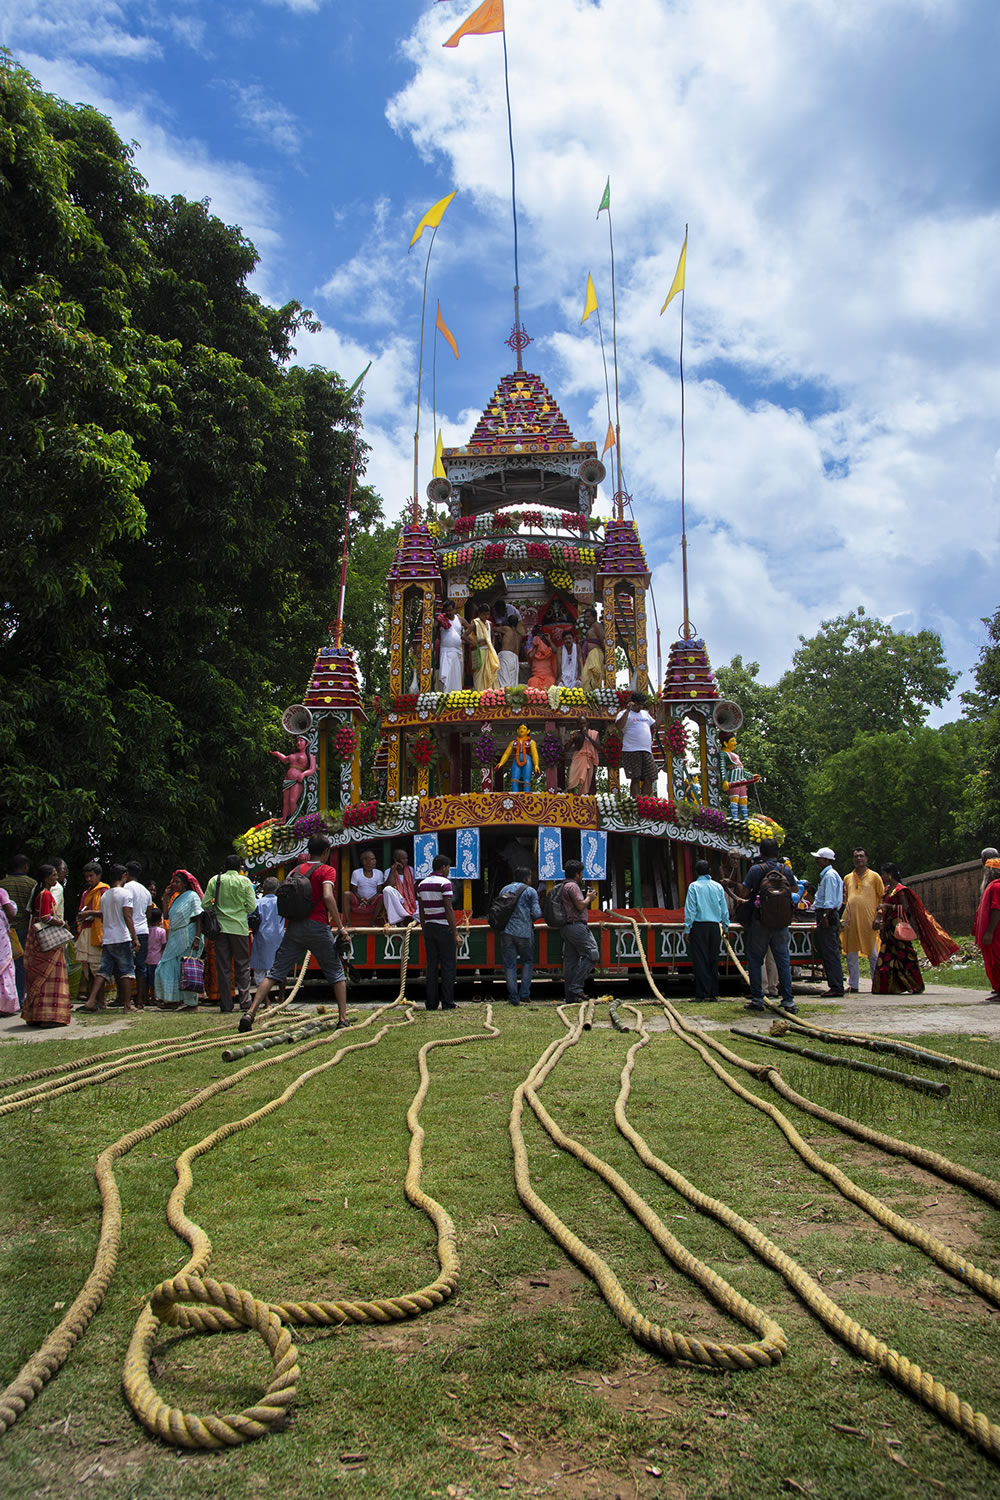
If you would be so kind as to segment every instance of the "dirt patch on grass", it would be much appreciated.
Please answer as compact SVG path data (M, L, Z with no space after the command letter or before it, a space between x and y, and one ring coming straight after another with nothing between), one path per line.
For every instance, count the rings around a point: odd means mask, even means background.
M495 1489L520 1496L556 1496L566 1500L633 1500L656 1496L661 1500L686 1500L687 1489L670 1478L665 1462L636 1456L627 1460L606 1455L596 1457L583 1445L570 1445L557 1439L536 1437L511 1430L451 1440L496 1470L488 1476ZM473 1479L466 1483L455 1483L431 1494L448 1496L450 1500L473 1500L482 1491Z

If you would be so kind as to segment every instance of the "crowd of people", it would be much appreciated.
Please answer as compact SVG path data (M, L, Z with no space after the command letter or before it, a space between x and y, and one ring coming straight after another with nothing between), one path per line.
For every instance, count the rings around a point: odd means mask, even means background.
M352 956L349 929L385 923L397 929L419 922L426 952L426 1007L454 1009L457 954L466 934L456 915L448 855L437 856L430 876L416 880L405 847L395 848L389 869L379 870L374 850L365 849L340 902L329 837L318 833L308 843L308 858L287 873L283 916L275 876L254 887L236 854L203 886L185 867L174 870L161 895L138 864L85 864L75 919L67 918L65 892L69 872L63 859L53 858L31 873L27 856L14 856L0 886L0 1015L20 1013L28 1026L68 1025L74 997L80 1009L93 1013L107 1007L111 987L124 1010L195 1009L207 999L226 1013L239 1009L244 1031L271 994L310 953L334 990L340 1026L346 1024L346 970ZM696 1001L718 1000L721 946L734 922L743 927L750 991L747 1009L761 1012L769 995L794 1013L789 933L793 920L810 922L815 956L827 979L826 999L859 993L861 956L868 959L873 994L921 994L925 987L915 944L935 967L959 950L891 861L871 870L864 848L854 849L851 870L842 878L829 845L812 852L819 871L815 884L798 880L774 840L765 840L746 873L725 858L717 881L707 860L696 862L683 909ZM497 933L509 1002L516 1006L531 998L536 924L543 920L562 934L564 996L579 1000L600 956L588 915L599 893L583 884L583 864L570 860L563 880L545 894L545 912L529 867L517 867L495 897L489 920ZM987 999L1000 1002L1000 853L989 847L981 855L983 873L974 931L992 989Z

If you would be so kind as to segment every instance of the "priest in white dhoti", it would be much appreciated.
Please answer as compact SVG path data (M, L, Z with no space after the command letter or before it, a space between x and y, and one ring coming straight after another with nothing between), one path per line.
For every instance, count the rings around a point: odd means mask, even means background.
M462 625L456 614L455 602L449 599L445 604L443 613L437 617L440 630L439 643L439 661L438 682L440 691L445 692L462 690L464 677L463 656L464 647Z

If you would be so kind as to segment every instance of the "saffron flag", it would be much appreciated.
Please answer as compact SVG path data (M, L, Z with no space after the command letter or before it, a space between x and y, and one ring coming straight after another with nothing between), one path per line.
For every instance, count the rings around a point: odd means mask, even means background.
M503 0L484 0L481 4L443 45L447 47L456 47L464 36L478 34L487 34L505 32Z
M413 246L421 236L424 230L429 227L437 228L440 224L444 214L450 203L456 194L457 189L435 204L421 219L411 239L409 249Z
M601 211L608 210L610 213L610 177L608 177L599 207L597 213L598 218Z
M685 232L685 239L681 250L675 275L666 299L661 309L661 315L677 293L684 290L685 283L687 234Z
M601 456L603 458L604 454L611 448L615 446L615 436L612 424L610 420L604 445Z
M434 462L432 472L432 477L437 478L446 478L442 460L443 444L443 432L439 429L436 442Z
M585 308L581 320L581 325L586 321L593 312L597 310L598 304L592 277L588 272Z
M452 349L455 356L456 360L459 358L457 344L454 337L444 321L441 312L439 299L437 305L437 313L435 326L442 334Z

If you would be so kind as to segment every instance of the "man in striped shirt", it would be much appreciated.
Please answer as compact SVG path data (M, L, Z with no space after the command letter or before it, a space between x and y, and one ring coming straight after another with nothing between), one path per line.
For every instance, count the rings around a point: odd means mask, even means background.
M456 970L456 949L460 940L453 908L453 889L448 874L451 859L446 855L438 855L433 861L432 874L421 881L416 891L427 959L426 982L426 1009L455 1009L454 990Z

